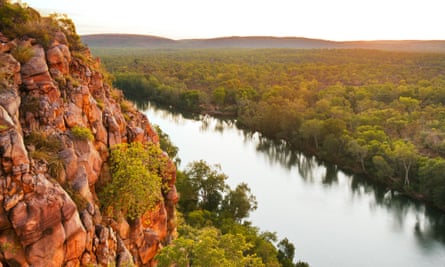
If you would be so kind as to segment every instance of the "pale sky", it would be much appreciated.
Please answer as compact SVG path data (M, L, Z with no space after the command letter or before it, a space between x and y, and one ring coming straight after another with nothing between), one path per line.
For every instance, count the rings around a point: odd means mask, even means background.
M106 33L127 33L153 35L174 39L224 37L222 36L278 36L315 38L339 41L354 40L445 40L445 1L441 0L249 0L122 0L23 0L21 1L45 14L54 12L67 14L75 23L79 34Z

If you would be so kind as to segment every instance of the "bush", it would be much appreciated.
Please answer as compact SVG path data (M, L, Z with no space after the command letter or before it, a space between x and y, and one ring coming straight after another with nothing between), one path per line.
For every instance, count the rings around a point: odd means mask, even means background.
M153 144L147 144L133 143L131 144L121 144L116 146L112 149L109 161L112 180L103 189L99 194L102 208L106 214L115 216L123 215L132 221L146 212L152 210L161 199L162 179L167 166L167 162L163 156L159 147Z
M19 3L8 3L10 1L0 0L0 31L6 36L11 39L13 39L26 36L34 38L46 48L50 46L55 33L60 31L64 33L66 37L71 49L80 50L85 46L81 43L80 38L77 34L74 24L66 15L53 14L44 18L35 10Z
M52 177L57 179L57 181L61 182L60 179L64 170L64 164L63 160L59 157L58 152L62 151L63 145L59 138L55 135L47 135L43 132L39 131L32 131L25 139L25 144L34 146L35 150L30 153L31 158L38 160L43 160L47 162L48 168L48 174Z
M80 126L74 126L71 130L72 133L74 138L80 140L88 141L92 141L94 140L94 136L89 128Z
M26 63L27 62L33 57L34 53L33 49L30 47L24 46L20 46L20 45L16 47L11 51L12 56L18 61L22 64Z

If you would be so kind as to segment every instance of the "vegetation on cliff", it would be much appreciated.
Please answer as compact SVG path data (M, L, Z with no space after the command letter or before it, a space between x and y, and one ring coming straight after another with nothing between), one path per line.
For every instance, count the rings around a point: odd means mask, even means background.
M112 88L100 64L81 43L72 22L64 16L54 15L45 17L26 5L0 0L0 230L0 266L154 266L154 257L161 246L168 244L176 234L176 212L175 205L178 199L175 187L176 171L174 164L160 149L159 138L146 117L124 98L122 92Z
M445 54L390 52L371 50L322 50L263 49L259 50L140 50L135 51L115 50L102 50L103 61L116 78L115 85L122 87L129 96L144 97L153 101L185 110L220 115L231 115L240 125L274 139L284 139L298 150L317 155L321 159L334 163L351 172L365 175L413 197L425 200L440 208L445 209L445 177L441 174L445 164L445 144L443 140L445 133L443 117L445 101Z
M55 33L60 31L64 33L72 50L78 50L84 47L75 29L75 26L72 20L65 15L55 14L45 17L40 15L39 12L25 5L18 3L13 4L6 0L0 0L0 32L10 39L20 38L25 37L34 38L47 49L50 46Z

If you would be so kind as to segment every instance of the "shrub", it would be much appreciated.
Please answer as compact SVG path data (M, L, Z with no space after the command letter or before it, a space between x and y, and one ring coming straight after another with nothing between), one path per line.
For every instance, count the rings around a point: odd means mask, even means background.
M63 146L62 143L58 137L54 135L47 135L43 132L39 131L32 131L25 139L25 145L33 145L36 149L30 153L31 158L38 160L43 160L47 162L48 166L48 173L51 177L56 178L58 182L61 182L61 176L64 170L64 164L63 160L59 157L58 152L62 150Z
M77 35L74 23L65 15L53 14L49 16L43 17L35 10L20 3L8 3L10 1L0 0L0 31L6 36L11 39L26 36L34 38L46 48L50 46L53 37L55 33L60 31L64 33L71 49L80 50L84 48L84 46L81 42L79 35Z
M44 131L35 130L37 131L32 131L29 135L25 137L25 144L28 145L33 145L37 151L45 152L50 153L58 153L63 147L61 140L55 135L48 135L43 132Z
M20 46L20 45L16 47L11 51L12 56L18 61L22 64L26 63L27 62L33 57L34 53L33 49L30 47L24 46Z
M124 112L128 112L136 110L135 109L133 103L127 100L122 100L120 103L121 110Z
M144 213L153 209L161 199L162 181L162 177L166 167L166 162L159 147L153 144L147 144L133 143L131 144L121 144L114 147L111 152L109 160L110 164L110 170L112 178L111 182L107 184L99 194L101 205L106 214L116 216L121 214L131 220L138 218Z
M94 136L89 128L80 126L74 126L71 130L72 133L74 138L80 140L88 141L92 141L94 140Z

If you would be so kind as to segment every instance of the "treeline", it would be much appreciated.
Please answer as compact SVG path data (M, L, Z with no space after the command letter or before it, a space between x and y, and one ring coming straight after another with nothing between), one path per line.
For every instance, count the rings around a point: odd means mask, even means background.
M177 177L176 186L180 197L177 209L181 213L178 228L179 236L168 246L164 247L156 257L159 266L240 266L271 267L275 266L292 267L304 267L309 265L304 262L294 263L295 249L294 245L285 238L278 242L276 234L269 232L262 232L247 221L249 214L257 208L256 198L251 192L247 184L241 183L234 190L226 184L227 176L220 169L218 165L212 166L202 160L190 163L183 171L177 171ZM178 148L172 144L167 134L163 133L158 126L156 129L160 137L161 148L168 153L170 157L177 161ZM278 243L278 248L273 244Z
M299 150L316 155L321 159L338 165L356 174L363 174L413 197L434 203L438 207L445 209L445 95L445 54L431 54L388 52L369 50L307 50L269 49L263 50L148 50L109 53L105 50L98 51L108 69L116 76L115 84L130 95L142 97L185 110L232 115L240 125L274 139L284 139Z

